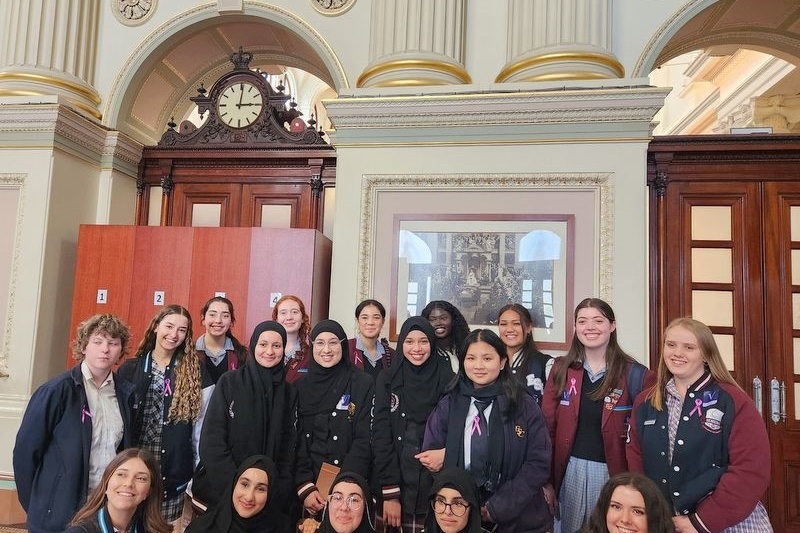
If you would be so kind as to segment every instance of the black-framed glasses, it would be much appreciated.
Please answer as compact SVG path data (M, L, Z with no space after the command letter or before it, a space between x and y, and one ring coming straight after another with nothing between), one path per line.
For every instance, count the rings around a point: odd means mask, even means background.
M462 500L455 500L449 503L441 498L437 497L431 500L431 506L435 513L440 514L444 514L448 507L453 516L459 517L464 515L469 507L468 503Z
M354 511L358 511L363 505L364 500L361 496L354 494L347 496L339 492L335 492L328 496L328 501L332 508L337 508L346 507Z

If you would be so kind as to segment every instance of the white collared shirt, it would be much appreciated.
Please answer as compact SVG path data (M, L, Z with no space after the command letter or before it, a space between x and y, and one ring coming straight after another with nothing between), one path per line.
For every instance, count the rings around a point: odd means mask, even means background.
M92 424L92 434L91 447L89 455L89 478L88 487L90 491L100 483L104 471L109 462L115 457L118 447L122 440L124 428L123 422L115 392L113 373L109 372L104 382L98 387L95 383L90 370L85 361L80 364L88 406L88 416L91 416Z

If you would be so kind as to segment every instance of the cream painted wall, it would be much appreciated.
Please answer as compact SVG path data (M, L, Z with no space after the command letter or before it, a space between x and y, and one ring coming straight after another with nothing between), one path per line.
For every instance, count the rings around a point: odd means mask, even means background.
M647 196L645 159L647 142L593 143L557 143L553 144L370 148L342 148L338 150L336 224L334 228L334 247L332 278L336 280L331 289L330 317L350 325L358 294L358 234L361 212L361 176L372 174L527 173L560 172L608 172L614 174L614 250L613 254L612 299L617 317L621 344L640 360L647 361L647 219L646 214ZM576 302L591 294L575 294Z
M10 329L7 368L9 377L0 379L0 450L9 450L0 454L0 474L11 474L11 453L15 435L30 393L43 382L63 371L72 335L69 327L79 224L87 223L132 223L131 205L135 194L135 180L125 175L107 176L107 194L101 201L100 170L96 163L58 149L0 150L0 167L7 173L24 174L21 207L16 217L21 230L14 289L13 308L8 309Z

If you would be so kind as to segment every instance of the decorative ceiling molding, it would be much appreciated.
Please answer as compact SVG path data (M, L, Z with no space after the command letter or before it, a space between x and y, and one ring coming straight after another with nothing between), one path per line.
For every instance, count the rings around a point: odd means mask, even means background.
M426 129L424 136L428 139L452 140L468 131L473 140L488 138L505 133L521 138L535 134L538 127L540 133L550 135L554 128L562 127L564 134L596 135L602 137L606 133L611 136L639 135L648 136L651 119L661 107L670 88L636 87L518 92L485 92L466 94L411 94L403 96L349 96L323 101L335 131L330 133L334 142L385 142L389 139L412 141L419 138L419 129Z

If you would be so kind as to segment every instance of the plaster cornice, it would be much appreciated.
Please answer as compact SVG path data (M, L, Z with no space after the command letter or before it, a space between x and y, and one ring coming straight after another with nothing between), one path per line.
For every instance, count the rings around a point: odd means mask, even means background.
M111 131L96 122L92 121L68 108L56 99L52 102L34 103L11 103L0 106L0 143L7 148L51 149L56 148L63 150L103 168L115 168L135 177L142 150L142 145L128 136L116 131Z
M420 136L432 140L454 139L461 135L475 141L477 136L488 139L507 136L509 140L535 137L542 134L551 138L555 132L567 138L576 135L602 138L623 136L647 138L651 119L661 107L670 89L645 86L632 87L502 92L497 91L447 94L436 93L381 96L348 96L323 101L335 131L330 133L335 143L378 143L393 139L419 140Z

